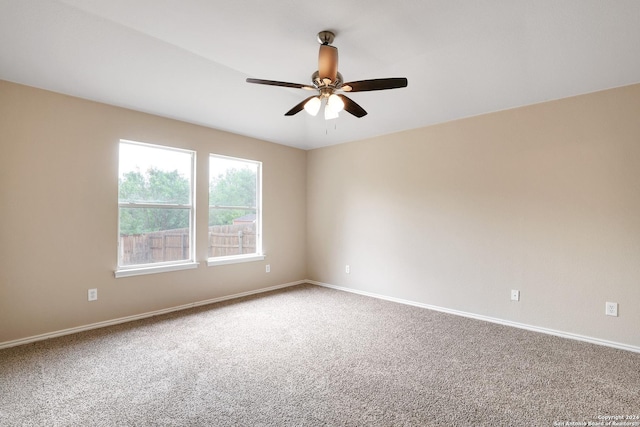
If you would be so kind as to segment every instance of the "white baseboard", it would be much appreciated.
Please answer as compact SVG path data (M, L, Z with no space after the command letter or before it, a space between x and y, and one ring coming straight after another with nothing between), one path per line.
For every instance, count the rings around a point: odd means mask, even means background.
M556 336L614 348L633 352L640 353L640 347L567 332L550 329L472 313L431 305L350 288L309 280L303 280L274 286L205 300L159 310L81 326L52 332L0 343L0 349L12 347L85 331L106 327L196 307L261 293L298 285L306 283L361 295L432 310L499 324Z
M196 302L154 311L91 324L81 326L52 332L24 338L0 343L0 349L12 347L76 333L105 327L133 321L187 309L251 295L262 293L306 283L309 282L305 280L293 282L230 295Z
M310 280L305 282L312 284L337 290L349 292L375 298L418 307L465 317L499 324L551 335L590 343L638 353L640 353L640 347L576 334L511 321L482 315L475 314L432 305L417 302L349 288Z

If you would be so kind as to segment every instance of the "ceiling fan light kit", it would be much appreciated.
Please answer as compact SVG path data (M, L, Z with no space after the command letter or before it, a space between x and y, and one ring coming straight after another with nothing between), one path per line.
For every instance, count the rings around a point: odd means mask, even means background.
M345 83L341 75L338 71L338 49L330 44L335 40L335 34L330 31L323 31L317 34L317 39L320 45L318 60L318 70L311 75L312 85L249 78L245 79L249 83L268 85L318 91L319 95L309 97L298 104L288 111L284 116L293 116L304 109L309 115L316 116L324 102L324 112L325 120L337 118L340 111L344 110L358 118L364 117L368 113L354 101L340 92L349 92L374 91L406 87L408 83L407 78L387 78L356 81Z

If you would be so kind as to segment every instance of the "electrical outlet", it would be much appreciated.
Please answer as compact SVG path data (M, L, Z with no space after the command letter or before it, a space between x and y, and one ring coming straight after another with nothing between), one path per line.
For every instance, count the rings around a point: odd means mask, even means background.
M270 264L267 264L265 268L266 273L270 273Z
M350 265L346 265L345 268L345 272L346 274L350 274Z
M511 290L511 300L514 301L519 301L520 299L520 291L518 290Z
M609 316L612 316L617 317L618 315L618 303L612 302L606 302L605 309L605 314Z
M89 289L88 292L88 301L96 301L98 298L97 289L93 288L95 289Z

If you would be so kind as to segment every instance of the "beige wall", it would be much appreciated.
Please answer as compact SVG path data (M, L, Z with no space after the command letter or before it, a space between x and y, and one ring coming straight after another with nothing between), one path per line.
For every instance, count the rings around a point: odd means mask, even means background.
M0 343L41 334L306 279L305 243L306 239L306 152L296 149L167 119L0 81L0 336ZM197 150L197 259L200 263L198 269L114 279L117 248L117 197L118 143L120 138ZM265 261L214 267L206 267L208 153L216 153L263 161L264 239ZM98 288L99 300L89 303L87 299L88 288ZM266 263L271 264L271 273L265 274Z
M640 84L622 88L480 116L406 132L310 151L307 158L308 278L321 282L476 314L640 347L640 116ZM619 302L619 318L604 316L605 301ZM510 302L510 289L521 290L521 302ZM350 264L352 274L345 274L345 264Z
M467 119L367 140L307 152L232 134L0 81L0 343L75 327L306 279L630 345L640 346L640 193L640 85L621 88ZM198 269L115 279L116 250L118 141L122 138L197 150L197 247ZM211 152L263 161L265 261L207 268L206 253L207 156ZM620 318L605 317L604 301L620 302ZM98 288L99 301L87 303L87 288ZM509 289L520 289L523 299L517 303L509 301ZM351 264L351 275L344 274L344 264ZM264 273L264 264L271 263L272 273Z

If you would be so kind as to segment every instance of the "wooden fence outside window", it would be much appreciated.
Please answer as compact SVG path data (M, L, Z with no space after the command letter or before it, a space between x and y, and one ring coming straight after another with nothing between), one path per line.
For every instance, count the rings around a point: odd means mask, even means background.
M190 250L189 231L187 228L162 231L143 234L127 235L120 235L121 266L183 260L190 259L189 248ZM238 224L236 225L210 226L208 232L208 257L216 257L256 253L256 237L255 224Z

